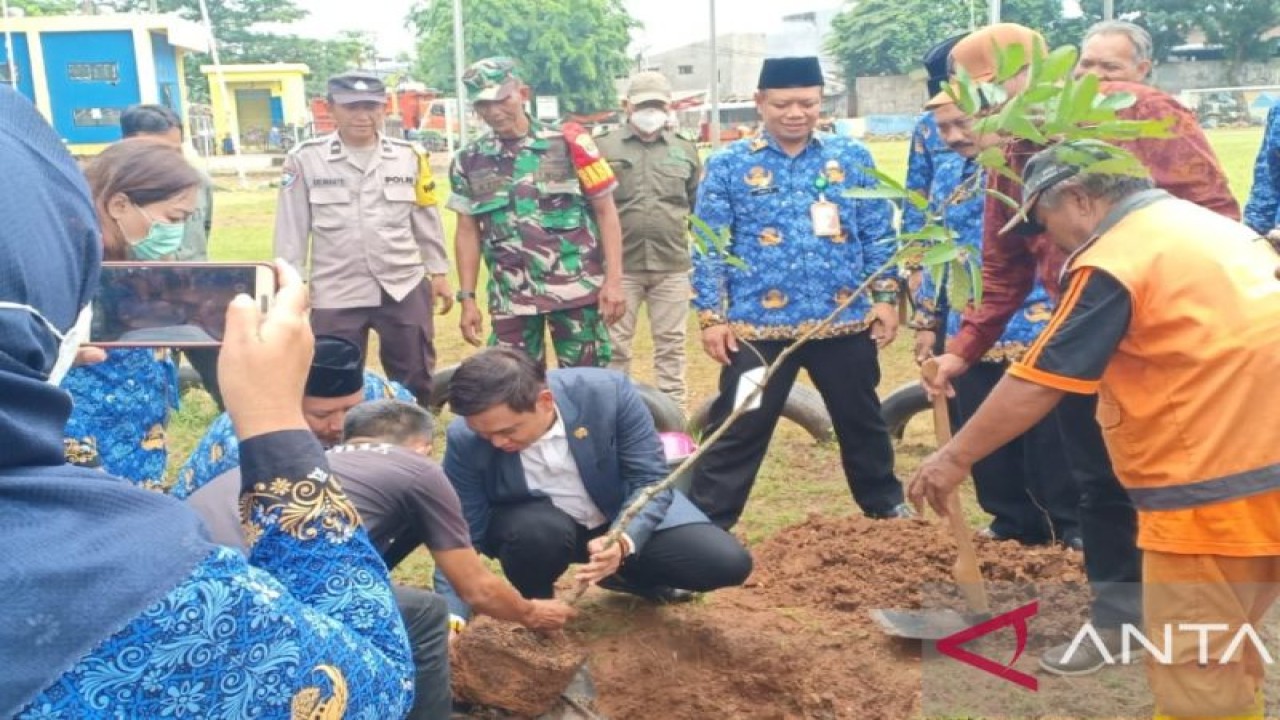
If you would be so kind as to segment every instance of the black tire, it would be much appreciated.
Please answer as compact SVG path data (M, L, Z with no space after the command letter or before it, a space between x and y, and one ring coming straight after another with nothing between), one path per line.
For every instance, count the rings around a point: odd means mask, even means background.
M181 362L178 366L178 381L181 394L193 389L203 389L204 387L201 377L195 369L189 364L185 362Z
M686 421L683 413L678 404L663 392L648 384L633 381L633 386L651 414L658 432L681 432L685 429Z
M834 438L833 424L820 394L811 387L797 383L792 386L781 415L801 426L818 442L828 442ZM712 404L717 396L713 396L705 401L698 407L689 420L688 432L696 438L706 426Z
M881 413L891 436L898 440L903 438L906 426L915 415L932 410L932 405L928 398L922 385L918 380L900 386L881 401Z
M439 413L448 401L450 384L453 376L459 365L452 365L445 368L437 369L432 376L432 387L429 402L429 409L435 413Z

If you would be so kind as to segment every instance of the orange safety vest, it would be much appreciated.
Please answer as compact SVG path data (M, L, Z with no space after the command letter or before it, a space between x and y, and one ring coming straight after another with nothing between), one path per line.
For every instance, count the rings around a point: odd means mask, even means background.
M1194 204L1170 197L1137 208L1116 222L1068 262L1070 270L1092 266L1116 278L1130 293L1133 308L1129 328L1102 375L1097 414L1115 470L1139 511L1139 547L1163 552L1239 556L1280 555L1280 282L1273 276L1280 258L1257 234L1240 224Z

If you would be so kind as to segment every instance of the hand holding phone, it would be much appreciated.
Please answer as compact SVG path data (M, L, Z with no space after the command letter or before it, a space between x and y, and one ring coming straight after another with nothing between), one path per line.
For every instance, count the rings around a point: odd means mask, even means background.
M103 264L99 290L93 301L93 320L89 344L101 347L214 347L221 343L225 328L227 310L233 298L241 294L251 296L262 312L268 312L275 296L276 272L269 263L250 263L108 262Z
M277 261L276 271L280 280L280 289L269 310L263 310L259 301L240 295L230 304L226 317L226 337L219 354L218 373L221 392L240 441L269 432L308 428L302 409L302 399L314 349L314 339L308 319L309 299L307 290L296 271L283 261Z

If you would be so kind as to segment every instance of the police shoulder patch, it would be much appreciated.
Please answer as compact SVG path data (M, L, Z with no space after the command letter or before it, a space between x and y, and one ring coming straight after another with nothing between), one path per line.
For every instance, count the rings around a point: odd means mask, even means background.
M297 176L291 169L286 168L282 173L280 184L281 189L287 189L293 185L296 182Z

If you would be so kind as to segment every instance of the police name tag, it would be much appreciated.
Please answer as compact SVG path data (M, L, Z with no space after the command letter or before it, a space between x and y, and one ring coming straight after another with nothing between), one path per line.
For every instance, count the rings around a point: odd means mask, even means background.
M819 237L833 237L840 235L841 229L838 205L827 200L823 195L820 199L811 205L810 212L815 235Z

